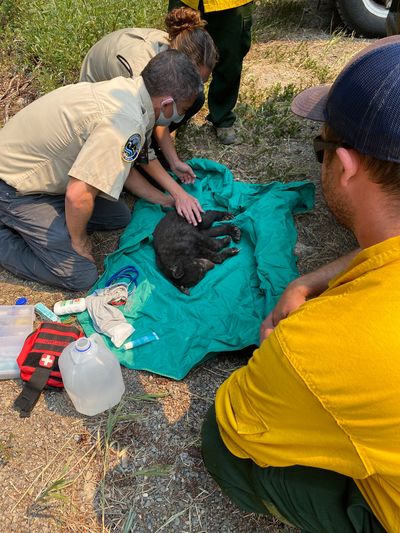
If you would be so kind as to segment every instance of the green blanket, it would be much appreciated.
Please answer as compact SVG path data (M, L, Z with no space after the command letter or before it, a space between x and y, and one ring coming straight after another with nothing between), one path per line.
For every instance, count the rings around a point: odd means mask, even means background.
M209 160L195 158L189 162L198 178L194 185L184 187L199 199L204 209L228 210L236 215L234 221L241 229L240 253L212 269L201 282L190 290L190 296L181 293L157 270L151 234L164 213L161 207L142 200L136 203L130 223L121 238L119 249L106 258L104 273L93 289L104 287L108 278L124 266L133 265L139 270L138 286L122 310L135 329L133 340L155 330L160 340L126 351L114 347L108 338L103 337L122 364L130 368L145 370L176 379L181 379L195 366L216 353L237 350L257 343L260 323L271 309L288 283L298 274L293 251L297 236L292 215L312 209L314 198L314 186L309 182L275 183L256 185L234 181L232 173L224 166ZM85 312L79 315L79 320L87 336L94 331L89 315Z

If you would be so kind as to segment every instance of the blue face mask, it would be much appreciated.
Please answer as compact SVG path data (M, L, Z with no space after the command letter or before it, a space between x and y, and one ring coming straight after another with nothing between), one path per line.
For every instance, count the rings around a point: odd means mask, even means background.
M165 117L164 112L163 114L162 106L166 104L167 103L171 103L165 101L161 102L160 110L160 114L158 119L155 122L156 125L164 126L168 127L171 123L178 123L183 120L184 116L185 115L179 115L176 105L174 100L172 100L173 108L173 112L171 117L169 118Z

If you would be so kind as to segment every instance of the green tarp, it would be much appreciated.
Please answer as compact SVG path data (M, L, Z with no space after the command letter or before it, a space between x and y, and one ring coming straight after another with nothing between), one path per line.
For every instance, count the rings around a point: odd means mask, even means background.
M103 337L125 367L146 370L175 379L181 379L195 366L217 352L238 350L257 343L260 323L273 306L286 286L298 273L293 252L297 236L292 215L304 212L313 207L314 187L310 182L274 183L258 185L234 181L232 173L225 167L210 160L192 158L189 162L198 178L194 185L184 187L198 198L204 209L227 210L235 214L234 223L241 228L240 253L212 269L201 282L190 290L190 296L181 293L156 268L152 234L157 223L165 215L161 207L142 200L136 202L130 223L121 238L119 249L106 258L104 274L93 289L104 287L108 278L121 268L132 265L139 270L138 287L122 310L135 329L133 340L155 330L161 340L127 351L113 347L108 338ZM85 312L79 315L79 320L87 336L94 331L89 315Z

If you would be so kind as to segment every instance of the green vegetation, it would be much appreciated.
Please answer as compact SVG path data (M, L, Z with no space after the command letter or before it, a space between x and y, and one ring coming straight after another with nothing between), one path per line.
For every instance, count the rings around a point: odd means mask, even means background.
M167 9L167 0L154 0L150 2L143 0L69 0L4 0L0 5L0 20L2 27L2 49L7 50L19 68L33 72L40 91L46 92L64 84L77 82L81 61L91 46L104 35L117 29L132 26L155 27L163 28L163 15Z
M237 109L242 121L252 125L252 139L254 144L264 144L265 140L265 136L268 132L276 139L280 139L296 134L299 130L299 124L290 109L290 105L298 90L293 84L283 87L278 83L263 91L259 90L249 82L244 93L242 90Z
M48 504L52 500L59 500L65 502L68 500L68 496L63 492L67 489L73 485L74 480L66 477L64 472L59 478L50 481L41 491L36 497L33 504L40 505L44 505ZM64 471L67 471L66 467Z
M253 36L256 41L262 41L282 37L282 33L301 27L304 11L308 6L307 0L265 0L257 3L257 11L258 11L253 30Z

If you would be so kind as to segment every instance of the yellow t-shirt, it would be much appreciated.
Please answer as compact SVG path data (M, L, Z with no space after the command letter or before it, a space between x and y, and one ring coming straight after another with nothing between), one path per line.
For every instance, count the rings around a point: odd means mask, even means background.
M235 8L249 3L253 0L203 0L204 10L205 13L225 10ZM194 9L198 9L199 4L199 0L183 0L183 3Z
M112 200L118 199L132 164L123 159L123 153L127 142L133 138L135 151L140 151L146 140L150 143L155 117L151 99L141 77L134 79L119 77L110 81L95 83L80 83L59 88L43 96L18 112L0 131L0 178L13 187L22 195L35 193L64 194L71 176L99 189L102 196Z
M331 281L328 289L320 296L305 303L277 326L271 335L254 354L247 365L232 374L221 386L216 395L216 412L221 435L228 449L236 456L251 459L262 467L301 465L332 470L353 478L375 515L389 532L400 532L400 237L395 237L361 251L344 272Z

